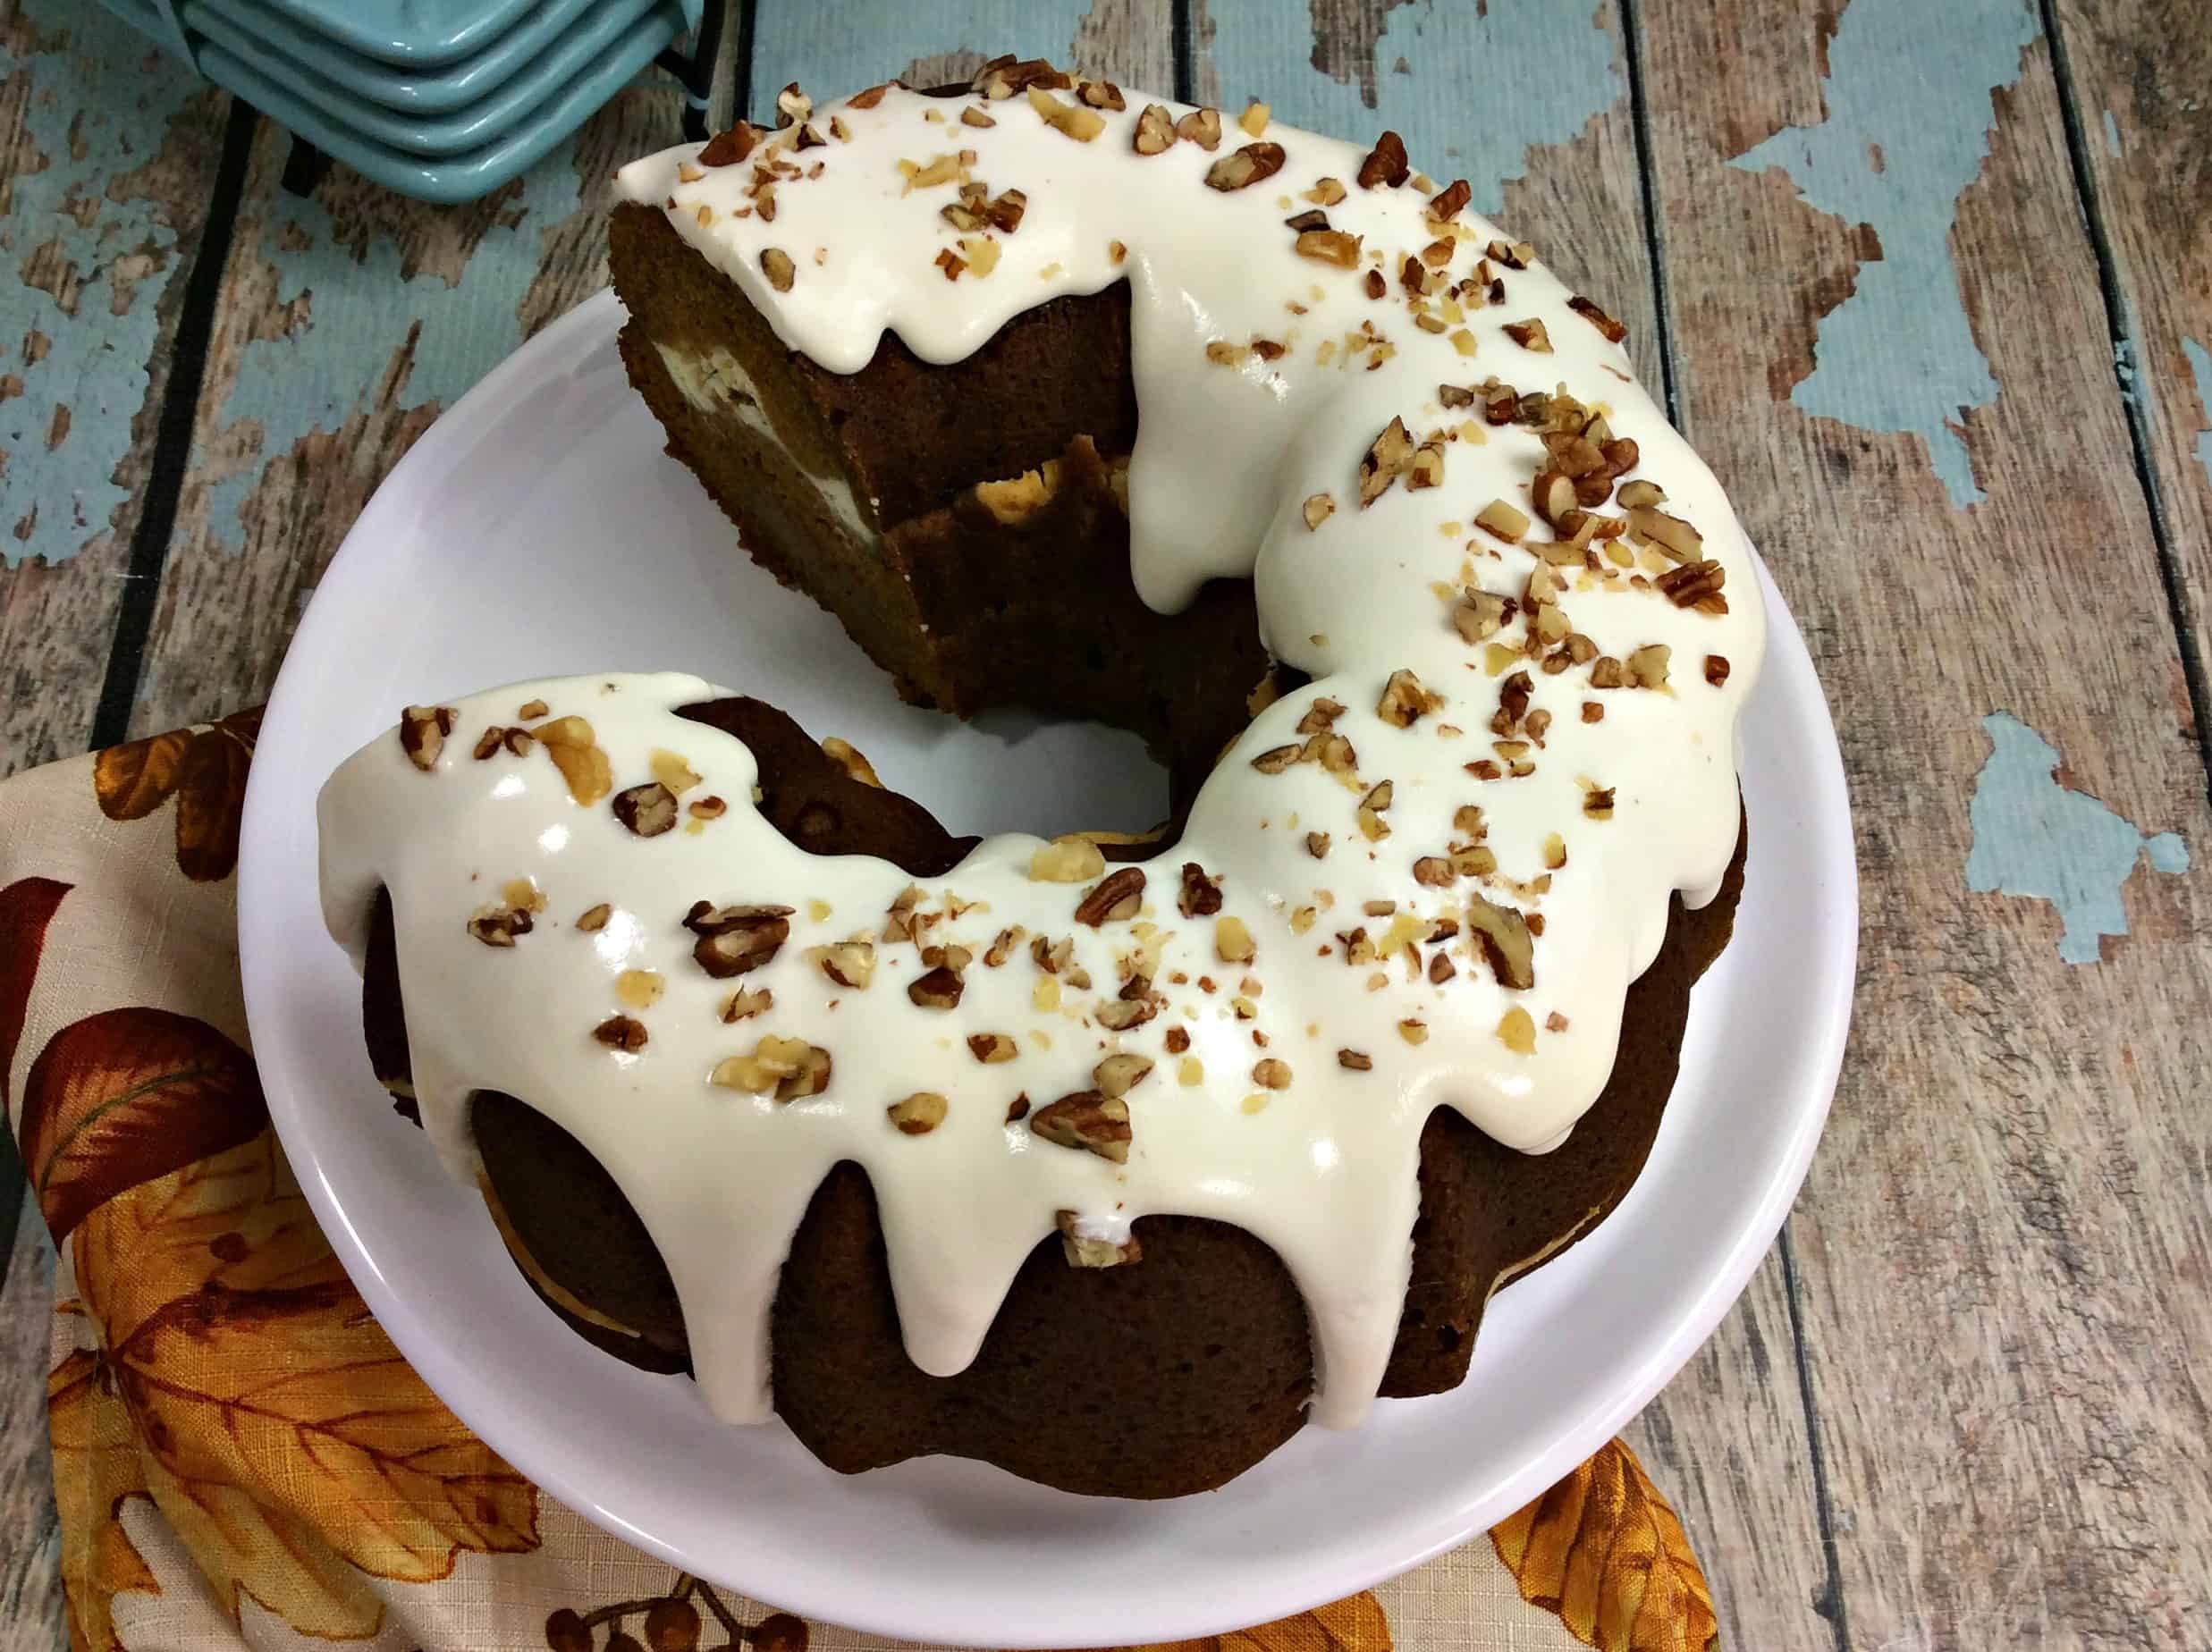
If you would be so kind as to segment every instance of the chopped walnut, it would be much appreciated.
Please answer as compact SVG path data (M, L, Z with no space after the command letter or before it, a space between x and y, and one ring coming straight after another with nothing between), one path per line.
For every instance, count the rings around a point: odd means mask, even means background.
M771 247L764 249L759 256L759 262L764 274L775 291L785 292L791 291L795 279L795 265L789 256L780 249Z
M1371 1057L1360 1051L1346 1048L1337 1051L1337 1059L1339 1066L1349 1070L1359 1071L1371 1071L1374 1064Z
M1558 870L1566 866L1568 856L1564 841L1559 833L1554 832L1547 835L1542 842L1541 850L1545 866L1549 870Z
M1616 792L1615 788L1591 788L1583 796L1583 813L1590 818L1599 820L1608 820L1614 817Z
M1304 520L1310 530L1314 530L1335 511L1335 502L1332 496L1325 492L1309 496L1304 502L1303 509Z
M903 1134L917 1135L929 1134L944 1122L950 1105L942 1094L932 1092L917 1092L886 1108L891 1123Z
M1086 106L1119 113L1126 109L1126 100L1119 88L1111 82L1095 80L1085 80L1077 86L1077 96Z
M721 167L739 164L748 156L764 131L740 120L735 126L712 137L696 157L698 164L706 167Z
M1448 222L1468 206L1472 194L1471 185L1465 180L1456 180L1428 203L1427 216L1439 222Z
M720 1020L730 1024L763 1013L773 1006L773 993L767 989L748 989L739 988L725 1001L720 1009Z
M1067 1095L1032 1114L1028 1122L1033 1134L1057 1145L1089 1151L1119 1164L1127 1162L1132 1135L1127 1102L1094 1091L1083 1091Z
M452 732L457 714L453 708L409 705L403 710L398 730L400 744L412 763L421 771L434 771L442 753L444 740Z
M1402 669L1391 673L1377 707L1377 714L1385 722L1400 729L1409 728L1423 715L1438 710L1445 704L1443 696L1426 688L1412 670Z
M516 715L526 721L542 718L548 714L549 709L546 702L542 699L533 699L519 708Z
M1269 122L1271 111L1267 104L1254 100L1249 102L1238 120L1239 128L1248 136L1256 139L1263 135Z
M613 796L612 813L629 831L639 837L650 838L666 833L677 824L678 806L676 796L658 780L629 788Z
M1256 1063L1252 1071L1253 1081L1266 1089L1279 1091L1288 1089L1293 1082L1292 1070L1288 1063L1274 1058L1266 1058Z
M487 760L496 754L502 747L503 737L506 731L497 725L487 726L472 750L472 757L478 762Z
M647 1031L642 1024L630 1016L618 1014L608 1017L594 1028L593 1036L597 1042L617 1050L633 1054L645 1048L648 1041Z
M1309 831L1304 838L1305 847L1312 857L1318 860L1326 857L1331 842L1330 833L1322 831Z
M706 822L720 818L728 812L728 805L724 799L715 794L692 801L688 806L688 813L697 821Z
M1356 181L1361 188L1371 190L1381 185L1397 187L1404 183L1411 173L1402 139L1393 131L1385 130L1379 138L1373 148L1363 161L1356 175Z
M1074 915L1076 922L1096 929L1108 922L1124 922L1137 915L1146 881L1144 872L1135 866L1122 866L1089 890L1076 906Z
M698 937L692 952L696 962L712 977L724 979L745 974L770 961L789 936L790 906L766 905L739 905L716 908L705 900L694 903L682 923Z
M1727 658L1718 654L1707 654L1704 659L1703 669L1704 679L1714 687L1723 687L1728 679L1731 669Z
M575 928L585 932L596 932L604 929L612 915L612 906L607 903L601 903L587 909L575 920Z
M1212 152L1218 148L1223 128L1218 109L1203 106L1180 118L1175 124L1176 134L1180 139L1195 143L1203 150Z
M482 907L471 915L466 925L468 932L485 945L497 948L511 948L519 936L530 933L535 926L531 912L522 905L497 905Z
M1300 256L1346 269L1356 268L1361 256L1361 238L1326 227L1325 222L1320 226L1299 229L1293 249Z
M1432 440L1423 442L1415 453L1406 477L1406 485L1409 491L1431 488L1440 485L1443 476L1444 450L1440 441Z
M1409 1044L1417 1045L1427 1041L1429 1032L1424 1021L1417 1017L1407 1017L1397 1022L1397 1030L1403 1040Z
M975 105L967 105L963 107L960 117L962 123L973 128L983 129L994 128L997 123L995 119Z

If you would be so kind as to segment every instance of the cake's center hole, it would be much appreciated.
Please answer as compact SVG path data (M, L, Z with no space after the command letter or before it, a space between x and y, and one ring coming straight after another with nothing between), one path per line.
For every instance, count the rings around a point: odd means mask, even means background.
M1054 720L1015 709L987 710L969 723L932 713L912 713L916 738L865 750L886 785L912 796L955 833L1030 832L1044 838L1080 830L1143 833L1166 821L1169 808L1168 775L1136 735L1092 721Z

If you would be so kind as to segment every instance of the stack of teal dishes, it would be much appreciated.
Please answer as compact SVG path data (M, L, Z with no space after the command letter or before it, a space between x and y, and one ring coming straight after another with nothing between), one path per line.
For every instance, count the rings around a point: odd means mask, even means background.
M700 26L703 0L106 0L110 7L191 59L200 72L326 153L388 187L419 198L447 203L476 198L510 180L564 139L635 76Z

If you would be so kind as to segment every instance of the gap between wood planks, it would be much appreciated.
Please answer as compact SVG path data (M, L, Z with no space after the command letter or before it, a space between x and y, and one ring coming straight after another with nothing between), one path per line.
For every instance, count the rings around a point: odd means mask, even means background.
M1791 1341L1791 1364L1796 1378L1806 1432L1806 1447L1826 1577L1824 1594L1811 1603L1813 1611L1829 1623L1836 1652L1852 1652L1834 1507L1804 1328L1800 1278L1790 1227L1786 1218L1777 1236ZM1670 288L1659 198L1654 177L1650 107L1643 72L1642 19L1637 0L1618 0L1642 220L1654 288L1654 312L1664 405L1668 419L1681 429Z
M2163 586L2182 666L2208 798L2212 798L2212 691L2208 691L2202 644L2191 621L2183 587L2183 575L2150 447L2150 434L2142 398L2132 380L2143 372L2142 357L2123 294L2113 243L2090 161L2077 88L2055 0L2039 0L2040 20L2047 39L2070 165L2094 259L2113 351L2114 381L2120 393L2136 476L2145 501Z

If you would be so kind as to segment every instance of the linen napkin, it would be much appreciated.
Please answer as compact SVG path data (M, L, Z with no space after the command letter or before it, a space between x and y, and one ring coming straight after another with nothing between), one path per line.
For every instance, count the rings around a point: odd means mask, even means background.
M463 1427L408 1366L371 1317L311 1217L271 1127L248 1041L237 962L234 900L240 815L260 714L250 711L37 770L0 783L0 1096L59 1254L47 1395L68 1623L78 1652L317 1648L342 1639L381 1652L856 1652L895 1644L792 1615L675 1570L602 1531L530 1484ZM1702 1652L1718 1639L1710 1592L1676 1515L1617 1440L1484 1538L1379 1589L1276 1622L1179 1646L1195 1652Z

